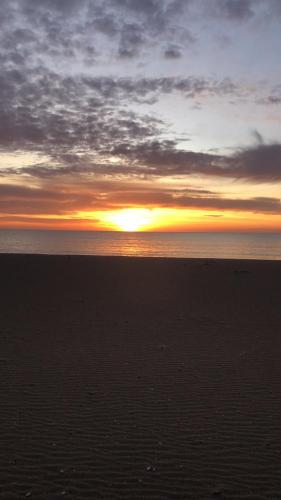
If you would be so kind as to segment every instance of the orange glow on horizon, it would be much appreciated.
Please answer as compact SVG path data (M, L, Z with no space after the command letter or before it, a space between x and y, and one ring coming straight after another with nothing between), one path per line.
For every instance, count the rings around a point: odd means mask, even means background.
M281 215L257 214L244 212L224 211L214 211L157 207L152 208L136 207L112 210L100 210L95 212L81 211L63 215L51 214L38 215L32 214L18 214L7 216L0 216L0 228L21 229L50 229L84 231L122 231L177 232L280 232L281 226Z

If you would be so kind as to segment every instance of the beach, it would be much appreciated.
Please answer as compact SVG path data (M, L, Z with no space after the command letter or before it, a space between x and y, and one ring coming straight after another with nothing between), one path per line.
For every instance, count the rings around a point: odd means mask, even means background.
M281 376L280 363L281 341L281 261L145 258L25 255L4 255L0 256L1 283L0 316L0 498L4 500L27 498L44 499L207 499L214 498L281 499Z

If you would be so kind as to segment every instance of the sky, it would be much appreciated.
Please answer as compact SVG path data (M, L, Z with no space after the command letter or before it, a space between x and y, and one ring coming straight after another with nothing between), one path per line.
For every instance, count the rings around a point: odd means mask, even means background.
M281 231L281 63L281 4L280 0L0 0L0 227L23 228L91 230L220 231Z

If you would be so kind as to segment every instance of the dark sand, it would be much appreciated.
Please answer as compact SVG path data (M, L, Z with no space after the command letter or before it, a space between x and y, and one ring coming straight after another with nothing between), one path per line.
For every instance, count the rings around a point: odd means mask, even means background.
M207 499L218 498L237 499L281 499L281 371L280 364L281 342L281 310L280 306L281 262L183 260L85 257L21 256L1 256L0 371L0 498L5 500L25 498L46 499Z

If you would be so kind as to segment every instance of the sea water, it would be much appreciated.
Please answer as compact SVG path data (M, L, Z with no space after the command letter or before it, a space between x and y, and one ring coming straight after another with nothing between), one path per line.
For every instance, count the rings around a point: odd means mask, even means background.
M207 233L119 232L73 231L31 230L12 230L2 229L0 233L0 253L79 255L100 255L123 256L156 257L199 258L254 259L269 260L281 260L281 233Z

